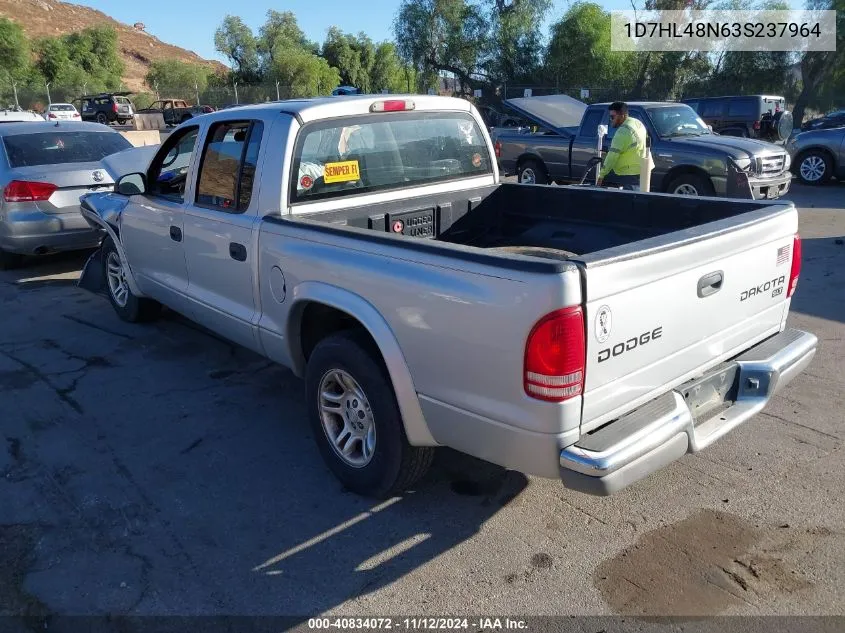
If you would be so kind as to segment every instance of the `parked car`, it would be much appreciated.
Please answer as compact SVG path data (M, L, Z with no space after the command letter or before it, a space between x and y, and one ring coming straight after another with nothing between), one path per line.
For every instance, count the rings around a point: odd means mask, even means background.
M44 114L44 119L48 121L67 120L75 120L80 121L81 117L74 105L69 103L51 103L48 107Z
M680 101L693 107L705 123L711 126L716 133L727 136L737 136L764 140L775 143L786 141L793 130L793 116L787 109L785 97L780 96L756 95L732 96L691 98Z
M183 100L175 99L162 99L153 103L147 108L137 110L137 114L152 114L161 113L166 125L174 126L196 116L200 116L215 111L211 106L192 106Z
M78 100L81 104L80 112L82 120L104 124L114 123L125 124L133 119L134 107L128 96L131 92L117 92L83 96Z
M824 129L837 128L845 126L845 110L839 110L837 111L832 111L824 116L806 121L803 122L801 126L801 131L808 131L818 129Z
M835 176L839 180L845 179L845 126L841 127L813 130L797 133L790 138L785 147L792 157L793 169L801 182L810 185L818 185L823 184Z
M1 110L0 111L0 124L8 123L31 122L35 121L39 122L43 122L44 118L36 112L24 110L20 108L13 107Z
M114 172L104 168L102 159L133 146L121 134L98 124L66 121L51 124L40 118L40 122L11 123L0 126L0 238L0 268L7 269L21 265L24 255L39 255L56 252L97 247L102 238L102 232L90 226L80 214L79 199L83 193L114 190Z
M332 96L341 96L362 94L362 92L359 88L352 86L339 86L332 90Z
M109 235L84 267L79 286L106 293L118 317L130 322L156 318L164 304L228 339L288 367L305 380L308 417L317 446L329 469L352 491L381 498L404 490L425 474L436 446L446 446L524 473L561 479L567 487L607 495L712 442L752 417L813 360L818 340L813 334L786 327L789 304L799 278L801 245L793 203L674 196L579 187L528 186L500 181L491 143L477 110L464 99L417 95L398 99L375 96L325 97L213 113L184 123L174 130L143 172L122 176L114 192L87 194L81 202L85 218Z
M655 164L651 179L651 191L697 196L729 196L729 159L746 172L754 198L777 198L785 194L790 187L789 155L782 147L754 139L727 137L713 134L689 105L670 102L633 102L628 104L629 115L643 122L651 140L651 150ZM578 183L587 176L595 176L594 166L598 151L598 125L608 125L608 133L602 145L602 156L609 148L616 129L609 126L608 103L588 105L565 95L509 99L508 106L535 120L541 128L536 133L514 132L499 132L495 147L500 169L507 174L516 174L520 183Z

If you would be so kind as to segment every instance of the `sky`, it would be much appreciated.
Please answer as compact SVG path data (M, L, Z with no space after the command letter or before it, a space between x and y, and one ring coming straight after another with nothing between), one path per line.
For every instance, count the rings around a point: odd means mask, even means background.
M147 31L161 40L194 51L203 58L227 61L214 51L214 33L227 13L238 15L256 33L265 20L268 9L291 11L296 15L300 27L311 41L323 42L329 27L336 25L346 32L356 33L363 31L376 41L393 39L392 23L400 5L400 0L367 0L363 2L350 2L346 0L289 0L283 3L265 2L256 0L234 3L230 0L144 0L140 2L116 2L112 0L68 0L74 4L84 5L97 9L119 21L130 25L139 21L144 23ZM543 30L546 35L550 24L560 18L570 4L570 0L553 0L553 6ZM630 0L607 0L600 3L608 10L630 10Z
M393 38L392 23L400 5L400 0L370 0L355 2L347 0L289 0L284 3L263 2L259 0L249 0L239 3L228 0L143 0L139 2L116 2L112 0L70 0L74 4L85 5L99 10L119 21L130 25L139 21L145 24L147 32L166 42L195 52L203 58L228 61L214 50L214 33L228 13L240 16L255 34L264 22L268 10L291 11L297 16L298 23L308 39L322 43L329 28L334 25L350 33L366 32L375 42ZM544 36L548 35L550 25L561 17L574 0L553 0L553 6L541 28ZM631 10L630 0L597 0L607 10ZM801 8L804 0L786 0L794 8Z

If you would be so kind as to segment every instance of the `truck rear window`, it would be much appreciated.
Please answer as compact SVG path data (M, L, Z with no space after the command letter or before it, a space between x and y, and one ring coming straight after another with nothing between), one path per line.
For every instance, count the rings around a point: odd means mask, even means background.
M474 118L467 113L443 112L394 112L316 122L305 126L300 133L295 146L291 180L291 202L301 202L425 184L492 173L492 160L482 132Z

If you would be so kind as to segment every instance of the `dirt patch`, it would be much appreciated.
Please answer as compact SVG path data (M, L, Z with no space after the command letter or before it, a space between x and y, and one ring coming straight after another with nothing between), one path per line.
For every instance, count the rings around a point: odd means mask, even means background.
M47 607L35 597L25 592L22 587L26 575L35 561L34 547L38 534L38 526L13 524L14 525L0 525L0 616L46 617L49 613Z
M601 564L592 579L608 604L618 613L628 615L701 616L721 613L732 607L753 605L769 594L794 593L811 588L812 584L799 569L790 568L780 555L810 549L812 540L824 535L825 529L790 529L779 526L760 527L732 514L710 510L702 510L683 521L645 533L634 545Z

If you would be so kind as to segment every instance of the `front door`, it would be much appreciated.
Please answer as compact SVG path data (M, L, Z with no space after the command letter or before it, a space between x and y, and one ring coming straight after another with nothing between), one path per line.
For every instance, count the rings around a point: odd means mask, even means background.
M189 192L191 160L199 129L196 125L171 134L154 158L147 173L145 193L132 196L123 214L121 240L141 292L190 317L187 299L188 273L183 246L183 228L186 196Z
M254 289L257 257L255 233L258 184L256 169L264 126L260 120L237 120L216 122L210 127L204 143L194 198L185 213L185 250L190 281L188 293L193 305L192 310L197 321L230 340L253 350L258 350L259 346L254 322L257 311Z

